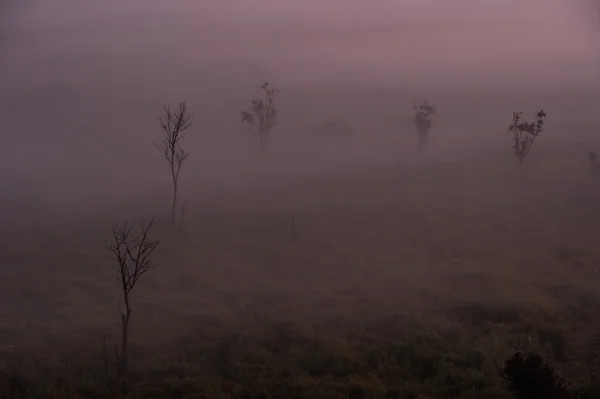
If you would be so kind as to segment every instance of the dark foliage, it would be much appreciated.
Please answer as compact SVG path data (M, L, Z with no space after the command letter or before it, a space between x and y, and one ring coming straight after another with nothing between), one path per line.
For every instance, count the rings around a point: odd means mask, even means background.
M434 122L436 114L436 109L435 105L430 105L427 100L425 100L413 106L416 113L413 121L417 129L419 140L419 150L423 150L428 143L429 139L429 134L434 125Z
M535 114L535 122L522 121L521 118L524 112L513 112L513 121L507 130L513 134L513 148L515 152L515 155L521 165L525 158L529 153L536 139L542 132L544 125L544 118L546 117L546 113L542 110L541 110Z
M503 379L508 382L508 388L515 397L519 399L566 399L571 397L568 391L568 382L563 378L556 375L552 366L540 356L535 354L527 356L520 352L517 352L506 361L505 365L500 374Z

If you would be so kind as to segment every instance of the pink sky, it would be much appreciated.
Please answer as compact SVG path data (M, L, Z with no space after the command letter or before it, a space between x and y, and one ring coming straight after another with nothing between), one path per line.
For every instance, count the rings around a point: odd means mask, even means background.
M585 84L597 81L600 30L597 10L591 0L313 0L294 1L274 0L143 0L82 2L77 0L57 0L24 7L14 20L19 29L14 37L23 44L14 48L13 65L57 63L94 57L106 60L114 57L114 66L138 62L158 66L173 65L172 56L160 58L165 51L177 52L180 70L193 70L221 60L258 63L282 80L324 79L344 73L357 78L394 82L405 81L467 81L471 82L512 79L555 83L559 79Z

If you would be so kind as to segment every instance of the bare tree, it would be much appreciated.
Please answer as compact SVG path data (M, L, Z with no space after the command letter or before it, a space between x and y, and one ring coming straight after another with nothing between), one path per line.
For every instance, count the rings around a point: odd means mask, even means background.
M161 133L161 142L154 144L164 156L169 164L173 186L173 192L171 216L173 226L175 226L178 189L178 181L182 165L189 155L187 151L181 147L180 142L185 136L186 131L192 127L192 119L187 109L186 102L181 102L177 111L172 111L169 106L165 106L162 114L159 118Z
M275 100L278 94L278 90L267 80L259 86L259 91L263 93L263 98L256 98L252 100L251 108L249 112L242 112L242 121L249 124L253 127L253 132L258 136L260 148L262 152L266 151L268 144L270 132L275 125L278 111L275 107Z
M436 109L435 105L430 105L427 100L425 100L413 105L416 114L413 121L417 130L419 143L418 147L419 151L423 151L427 146L429 142L429 134L434 125L436 113Z
M524 112L513 112L513 121L507 130L513 134L513 146L515 153L515 155L519 163L519 169L522 173L522 165L525 158L529 153L536 139L542 132L544 125L544 118L546 117L546 113L542 110L541 110L535 114L536 122L530 122L522 121L521 118Z
M121 321L122 325L121 334L121 347L120 354L117 349L117 367L120 375L126 375L128 371L128 347L129 323L132 311L130 304L130 296L131 292L142 275L158 265L153 262L152 257L154 252L159 244L158 240L154 241L149 238L149 232L154 223L154 219L147 225L141 224L139 233L135 233L126 220L122 225L112 224L112 239L106 243L106 249L112 252L118 265L119 276L122 286L124 306L119 303L119 309L121 313Z

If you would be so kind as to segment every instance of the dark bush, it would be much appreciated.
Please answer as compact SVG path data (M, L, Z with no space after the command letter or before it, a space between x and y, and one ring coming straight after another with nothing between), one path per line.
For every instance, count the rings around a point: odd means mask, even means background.
M527 356L517 352L507 360L500 374L503 379L508 382L508 388L515 397L521 399L565 399L571 397L568 392L568 382L563 378L556 375L552 366L539 355L531 355Z

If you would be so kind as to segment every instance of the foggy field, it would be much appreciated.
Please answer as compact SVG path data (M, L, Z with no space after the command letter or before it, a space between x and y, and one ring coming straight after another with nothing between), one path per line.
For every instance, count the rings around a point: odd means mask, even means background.
M369 0L302 0L237 0L51 1L0 0L0 398L391 399L599 399L600 385L600 153L598 0ZM127 225L152 222L146 249L128 234ZM556 370L550 378L543 359ZM561 388L559 375L573 386Z
M586 385L595 375L593 337L600 329L596 314L600 310L598 224L600 217L600 185L588 174L587 151L600 147L600 141L539 142L525 166L525 174L521 178L506 135L503 146L491 150L484 147L458 157L454 149L435 147L421 159L412 154L408 137L396 160L391 150L365 161L356 150L337 151L337 163L314 155L304 167L277 157L284 150L275 148L265 159L248 160L236 177L185 179L189 203L183 238L173 237L168 228L168 192L158 183L135 189L123 185L123 197L108 191L104 196L48 205L48 210L12 209L1 229L3 271L0 281L0 329L2 358L6 364L32 373L44 365L79 375L75 365L85 364L93 375L103 369L103 340L107 338L110 354L118 341L118 299L120 294L114 262L103 248L112 220L159 217L154 236L163 240L157 254L162 266L145 276L133 296L132 367L139 372L160 372L158 379L139 388L148 395L154 389L177 389L219 397L242 388L276 393L293 387L301 397L342 397L351 387L361 387L367 395L383 395L386 389L445 396L456 390L466 395L475 387L503 398L498 369L515 350L533 350L554 361L557 369L572 380ZM400 349L409 344L420 354L407 353L396 362L388 360L390 348ZM296 238L291 235L291 214L296 216ZM111 183L97 180L93 182L107 188Z

